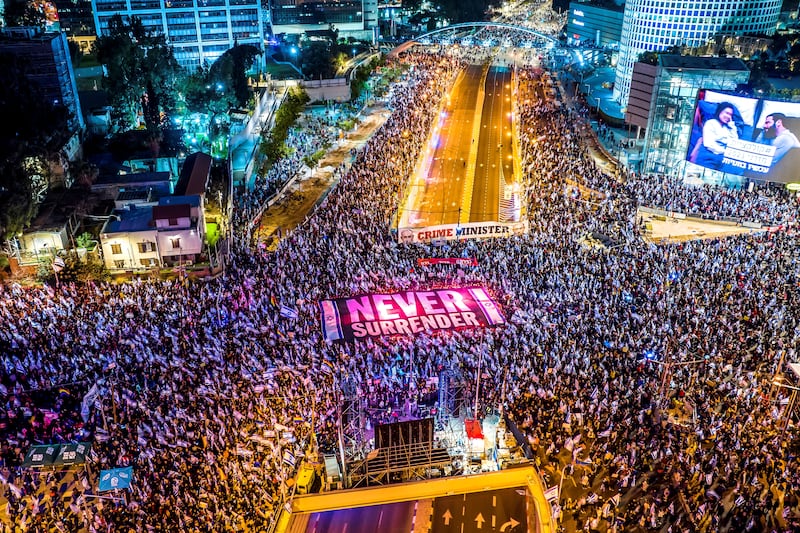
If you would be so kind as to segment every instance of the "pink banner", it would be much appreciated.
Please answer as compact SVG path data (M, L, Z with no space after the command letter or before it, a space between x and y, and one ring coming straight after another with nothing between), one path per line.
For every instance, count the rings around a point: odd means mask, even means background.
M324 337L329 341L344 340L360 340L372 337L399 335L412 335L420 333L464 328L487 327L505 323L505 319L494 301L483 287L435 289L427 291L411 291L389 294L374 294L320 301Z
M426 266L438 264L446 264L462 266L477 266L478 264L477 259L473 258L418 258L417 261L418 266Z

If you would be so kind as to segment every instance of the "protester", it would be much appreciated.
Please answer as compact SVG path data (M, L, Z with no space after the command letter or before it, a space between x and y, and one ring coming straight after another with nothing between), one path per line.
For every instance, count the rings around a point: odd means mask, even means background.
M204 284L141 280L126 284L94 283L24 288L13 284L0 288L2 484L12 531L150 531L266 531L275 511L292 492L291 481L303 456L336 449L337 393L365 396L371 408L385 410L431 393L427 380L446 368L454 381L472 390L479 364L490 385L480 388L480 405L489 411L502 405L526 433L544 471L557 472L570 463L589 492L563 512L590 530L792 531L798 528L800 469L779 403L763 401L779 361L795 361L799 328L796 199L763 187L750 192L687 188L668 176L605 175L587 154L585 112L539 98L540 70L520 68L519 129L523 168L528 187L529 234L505 239L451 242L444 246L397 243L392 222L432 123L432 113L468 57L421 52L406 53L407 83L394 85L389 96L391 117L359 152L314 214L267 255L257 245L234 247L224 278ZM322 339L317 306L321 299L371 292L484 285L501 306L508 323L500 327L332 344ZM784 224L780 231L656 246L642 240L636 214L641 205ZM59 503L60 474L40 478L19 466L31 443L92 441L92 463L75 477L73 498ZM277 187L297 171L299 158L322 145L299 130L289 139L298 148L238 203L237 234L247 235L258 210ZM95 500L97 470L131 465L135 478L126 503ZM417 266L417 259L442 254L477 258L478 267ZM611 249L588 248L576 238L588 232L602 233L618 244ZM697 417L688 426L669 421L669 414L680 407ZM597 203L572 194L566 180L597 192ZM99 399L82 414L81 403L92 384L98 384Z

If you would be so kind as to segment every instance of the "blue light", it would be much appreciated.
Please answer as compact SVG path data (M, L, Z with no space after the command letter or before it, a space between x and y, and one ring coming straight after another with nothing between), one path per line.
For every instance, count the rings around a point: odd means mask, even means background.
M646 350L643 354L645 359L649 361L655 361L656 359L656 354L654 350Z

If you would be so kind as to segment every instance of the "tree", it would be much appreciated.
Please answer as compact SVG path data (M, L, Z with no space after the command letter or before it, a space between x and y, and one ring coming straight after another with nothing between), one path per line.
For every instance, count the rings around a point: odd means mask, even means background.
M452 23L474 22L485 20L487 11L490 6L498 4L492 0L437 0L434 4L443 15Z
M49 159L52 151L60 147L70 133L68 124L69 112L64 106L55 106L43 96L39 87L27 77L29 65L15 56L8 54L0 54L0 118L0 172L0 238L6 239L21 232L36 213L38 196L35 192L33 176L27 169Z
M142 111L147 129L155 136L164 125L162 117L174 111L176 85L180 69L171 49L166 43L162 35L155 35L147 31L138 17L132 17L128 23L118 14L109 19L109 34L98 38L95 44L98 60L105 68L106 74L103 78L103 86L109 93L112 105L112 118L118 130L124 131L137 125L137 114Z
M328 40L308 40L303 47L303 65L302 70L310 79L329 79L334 77L336 73L336 54L332 53L333 44Z
M32 2L25 0L11 0L4 3L3 16L8 26L31 26L41 28L45 28L46 18L44 12Z

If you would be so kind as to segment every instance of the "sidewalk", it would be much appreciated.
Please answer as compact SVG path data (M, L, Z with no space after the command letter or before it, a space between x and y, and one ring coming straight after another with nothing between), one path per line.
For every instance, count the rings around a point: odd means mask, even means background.
M281 239L285 237L295 228L303 223L338 180L334 171L343 163L352 162L352 152L361 148L374 133L381 127L390 114L383 105L375 105L365 109L355 130L347 133L343 139L335 143L315 169L305 171L286 185L282 191L272 200L271 204L264 212L255 235L256 242L263 243L266 249L273 250Z

